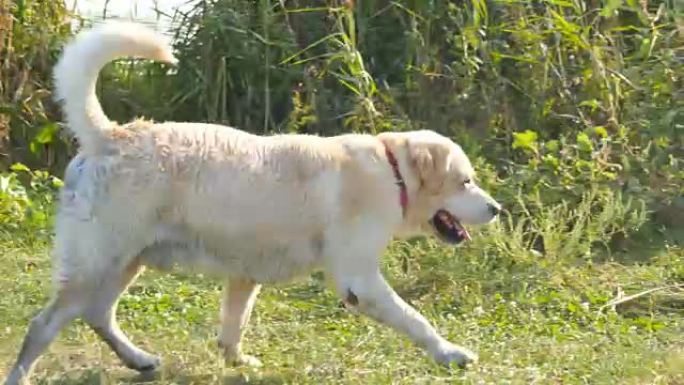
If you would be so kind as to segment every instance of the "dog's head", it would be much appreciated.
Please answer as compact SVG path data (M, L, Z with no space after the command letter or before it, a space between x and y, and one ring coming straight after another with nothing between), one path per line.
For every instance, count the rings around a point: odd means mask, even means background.
M400 236L407 236L426 232L434 234L443 241L452 244L457 244L470 237L464 225L489 223L494 220L502 208L490 195L476 185L474 178L475 174L472 165L460 146L449 139L432 131L413 131L413 132L381 134L380 138L398 158L401 173L412 191L410 197Z

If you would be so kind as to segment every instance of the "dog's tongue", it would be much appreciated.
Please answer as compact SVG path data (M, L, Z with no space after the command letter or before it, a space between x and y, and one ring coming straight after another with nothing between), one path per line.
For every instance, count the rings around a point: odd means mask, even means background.
M470 241L471 239L469 233L465 228L459 221L454 219L454 223L457 233L466 240Z

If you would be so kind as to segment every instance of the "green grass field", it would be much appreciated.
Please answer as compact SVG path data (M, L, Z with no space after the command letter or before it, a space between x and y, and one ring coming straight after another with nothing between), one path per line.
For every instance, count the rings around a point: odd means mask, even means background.
M430 242L395 243L387 253L385 271L397 291L431 320L449 339L480 352L480 363L467 370L448 370L435 364L417 348L390 329L344 309L318 273L292 284L266 288L260 297L244 345L246 352L262 359L262 369L225 367L216 343L220 281L196 275L145 273L121 300L118 314L123 329L141 346L164 357L161 371L145 378L123 367L107 346L80 321L69 325L38 363L31 380L37 384L112 384L116 383L191 384L455 384L684 384L684 286L684 254L681 248L659 245L634 254L615 255L606 260L552 261L533 253L510 260L489 252L487 245L496 234L483 229L473 243L453 250ZM41 241L26 245L6 240L0 248L0 378L8 372L29 321L48 298L50 287L50 265L46 245ZM601 307L622 296L624 302L615 306Z

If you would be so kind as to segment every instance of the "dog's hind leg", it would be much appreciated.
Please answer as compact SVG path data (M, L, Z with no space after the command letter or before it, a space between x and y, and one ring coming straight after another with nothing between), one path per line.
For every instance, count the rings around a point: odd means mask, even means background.
M40 355L55 338L61 329L80 314L84 306L85 298L82 291L74 287L64 287L57 291L50 303L32 320L15 364L6 380L5 385L16 385L25 383L33 365Z
M94 331L108 344L127 367L139 371L150 371L156 369L160 363L159 357L146 352L133 344L121 330L116 320L116 306L121 295L142 269L137 257L121 272L108 276L105 281L92 296L83 312L83 318Z
M219 345L223 350L225 359L230 363L241 365L257 366L261 366L260 362L257 358L243 354L241 348L241 338L249 319L258 294L260 290L260 286L252 281L236 278L227 280L225 285L221 305L221 329L219 337Z

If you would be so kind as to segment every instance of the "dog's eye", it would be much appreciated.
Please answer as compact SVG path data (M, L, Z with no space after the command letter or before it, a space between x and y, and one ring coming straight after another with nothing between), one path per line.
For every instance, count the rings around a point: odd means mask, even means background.
M469 184L471 183L471 179L469 177L467 180L466 178L463 182L463 184L464 186Z

